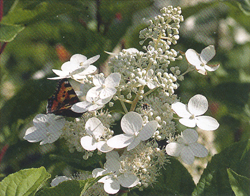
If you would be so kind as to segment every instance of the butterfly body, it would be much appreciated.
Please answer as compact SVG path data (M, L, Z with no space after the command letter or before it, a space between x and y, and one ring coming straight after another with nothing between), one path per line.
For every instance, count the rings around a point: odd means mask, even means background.
M76 94L74 90L67 79L63 79L59 80L57 88L55 93L48 99L47 112L48 113L53 113L56 115L60 115L70 117L79 117L84 113L77 113L72 111L71 108L75 103L80 102L80 101Z

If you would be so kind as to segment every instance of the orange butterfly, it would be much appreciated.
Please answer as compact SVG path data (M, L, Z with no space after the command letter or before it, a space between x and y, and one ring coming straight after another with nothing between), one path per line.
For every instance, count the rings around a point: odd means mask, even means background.
M71 108L75 103L80 102L80 101L76 94L74 90L67 79L61 79L60 81L59 79L58 85L56 91L48 100L47 109L47 113L53 113L56 115L60 115L68 117L78 117L82 116L83 113L77 113L72 111Z

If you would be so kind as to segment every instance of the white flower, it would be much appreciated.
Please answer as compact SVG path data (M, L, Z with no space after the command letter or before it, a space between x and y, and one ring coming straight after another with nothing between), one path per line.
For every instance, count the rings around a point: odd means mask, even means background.
M65 119L61 116L57 116L53 114L37 114L33 120L33 122L34 126L27 129L25 134L24 139L28 141L29 142L40 142L40 146L41 145L48 143L52 143L56 141L60 136L62 133L61 129L63 128L65 123Z
M169 143L166 147L166 152L167 154L172 156L181 157L184 163L188 164L192 164L194 161L194 157L206 157L208 154L208 152L206 148L202 145L198 143L197 142L198 138L198 134L195 130L191 129L187 129L182 132L182 136L179 138L178 138L177 142L173 142Z
M48 79L53 80L61 79L66 78L81 79L85 77L87 75L94 73L97 69L95 66L91 65L93 63L99 59L100 55L97 55L87 60L87 57L83 55L79 54L74 54L70 59L70 61L66 62L61 66L61 70L52 69L53 72L59 76L59 77L48 78Z
M121 79L121 75L118 73L112 73L105 79L103 75L98 75L94 76L93 81L93 85L94 83L95 87L91 88L88 93L91 95L93 92L94 94L97 92L98 92L101 99L105 99L109 97L112 97L116 92L117 91L115 87L117 87L119 84Z
M207 65L207 63L215 56L215 52L216 53L213 45L211 45L205 48L201 51L201 54L198 54L195 50L191 49L188 49L185 54L187 60L191 65L195 66L196 70L200 73L204 75L208 74L207 73L206 70L209 71L214 71L218 69L219 68L219 64L217 65Z
M139 78L139 83L143 85L147 85L149 89L153 89L157 87L157 83L154 79L154 72L151 68L147 73L145 77L140 79Z
M105 128L101 122L100 120L95 117L92 117L87 121L85 125L85 129L87 133L90 136L85 136L81 138L81 143L82 147L86 150L91 151L95 150L96 148L100 151L105 153L110 151L114 149L108 146L106 141L102 138L105 136Z
M71 110L77 113L82 113L88 111L95 111L101 109L107 103L112 99L112 97L104 98L106 99L101 99L99 95L99 92L95 91L88 91L87 95L86 96L86 101L79 102L75 104L71 107Z
M207 98L202 95L198 94L194 96L189 100L188 105L186 105L180 102L177 102L172 104L172 108L177 115L181 117L182 118L178 121L182 124L188 127L195 127L196 125L201 129L205 130L210 131L216 130L219 126L219 124L216 119L213 118L209 116L199 116L206 112L208 108L208 103Z
M107 143L109 147L118 148L122 148L127 147L128 151L136 147L141 141L145 141L149 139L153 134L156 130L158 125L157 121L154 120L149 122L143 127L142 128L143 122L142 118L138 113L134 112L128 112L128 113L124 115L121 121L121 127L124 133L125 134L120 134L113 137L109 139Z
M73 180L71 178L64 176L58 176L56 177L52 180L50 184L52 187L56 186L60 183L64 181Z
M106 158L107 160L104 166L105 169L100 168L94 169L92 173L93 177L97 177L106 174L111 173L111 174L104 177L99 180L98 182L104 183L104 190L109 194L115 194L120 190L120 186L124 187L129 188L133 187L137 185L139 181L138 177L130 171L126 170L122 170L126 172L121 173L121 165L119 160L119 156L118 152L114 151L106 153Z

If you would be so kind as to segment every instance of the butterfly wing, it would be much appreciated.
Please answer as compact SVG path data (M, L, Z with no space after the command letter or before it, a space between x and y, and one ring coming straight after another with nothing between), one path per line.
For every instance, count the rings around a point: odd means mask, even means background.
M74 90L67 79L63 79L59 80L57 88L55 93L48 99L47 112L48 113L53 113L57 115L60 115L70 117L79 117L84 113L76 113L71 110L72 105L80 101L76 94Z

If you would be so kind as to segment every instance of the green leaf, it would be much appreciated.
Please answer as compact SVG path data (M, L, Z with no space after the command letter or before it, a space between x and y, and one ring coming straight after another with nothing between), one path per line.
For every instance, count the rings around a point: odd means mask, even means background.
M7 15L3 17L2 22L2 23L9 24L30 24L38 22L42 20L48 19L59 15L62 14L69 12L77 11L78 10L74 7L68 4L60 3L54 3L42 2L36 6L31 9L26 8L22 8L18 6L10 11Z
M245 141L236 143L225 149L218 154L213 157L211 161L208 165L206 169L205 169L197 186L192 194L193 196L212 195L234 195L228 178L228 174L227 169L230 168L236 172L240 175L247 175L246 177L250 178L250 152L249 147L250 139Z
M27 196L34 195L37 191L43 182L50 178L50 174L48 173L44 167L42 167L35 169L37 168L27 169L21 170L4 178L0 183L0 195L3 196Z
M250 0L236 0L237 3L239 7L242 11L244 14L249 15L250 15Z
M166 169L161 169L160 174L161 175L157 177L157 183L153 184L152 188L148 188L143 191L143 192L135 190L135 192L139 195L149 196L154 195L160 196L171 195L191 195L191 194L195 187L195 185L190 174L187 170L179 161L174 158L170 158L170 164L167 164L163 167Z
M231 185L232 189L234 192L236 196L241 196L250 195L250 179L244 176L238 174L231 169L227 169L229 180L229 181Z
M21 25L16 25L4 24L0 24L0 42L9 42L11 41L16 37L18 33L22 31L25 27Z
M65 181L54 187L52 187L46 188L37 193L36 196L60 196L64 195L71 196L78 196L82 195L91 187L100 179L104 176L101 176L97 178L90 178L86 180L71 180Z

